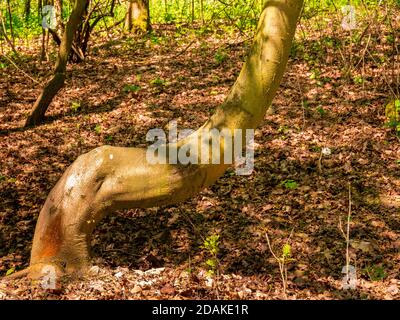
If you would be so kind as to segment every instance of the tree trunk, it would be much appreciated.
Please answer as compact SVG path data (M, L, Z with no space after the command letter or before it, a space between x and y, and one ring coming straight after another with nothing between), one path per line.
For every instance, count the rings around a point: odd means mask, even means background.
M63 4L63 0L55 0L54 3L55 10L56 16L56 32L61 35L64 30L63 22L62 20Z
M142 208L173 204L187 199L215 181L231 165L223 162L219 164L152 164L146 162L146 149L103 146L82 155L68 168L49 194L39 216L34 237L29 270L29 275L34 278L42 277L44 268L52 267L58 275L83 270L88 266L90 237L96 225L105 215L120 209L129 208ZM200 149L210 146L210 139L204 139L203 133L212 129L243 130L255 128L263 121L266 110L270 106L284 73L303 0L272 0L267 2L261 16L254 42L238 78L224 102L215 113L197 132ZM192 143L194 134L169 146L179 151L185 143ZM223 143L218 148L223 152Z
M75 4L68 22L66 26L60 46L53 78L49 81L36 101L33 107L32 111L25 124L25 126L37 125L43 121L46 110L59 90L63 87L66 75L66 67L69 55L71 50L72 42L82 16L84 10L86 6L87 0L76 0Z
M10 0L7 0L7 10L9 17L9 19L10 33L13 46L15 46L15 39L13 29L13 22L12 15L11 11Z
M9 38L7 34L7 32L5 24L1 10L0 11L0 33L4 38L5 40L13 51L16 56L19 57L18 53L13 43Z
M31 0L25 0L24 11L25 20L27 21L29 19L31 12Z
M127 12L125 18L125 29L129 31L142 32L147 32L151 31L150 15L149 8L149 0L130 0L127 5Z
M192 25L195 19L195 4L194 0L192 0L191 3L191 19Z
M201 18L202 24L206 23L205 22L204 17L204 5L203 1L205 0L200 0L200 4Z
M127 10L126 12L124 26L125 30L130 31L132 30L133 24L132 26L133 12L133 1L129 0L127 2Z

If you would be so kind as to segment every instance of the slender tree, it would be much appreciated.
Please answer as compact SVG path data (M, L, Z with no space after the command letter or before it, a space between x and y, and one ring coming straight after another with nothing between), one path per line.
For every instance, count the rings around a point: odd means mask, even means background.
M35 232L31 254L30 268L18 275L28 274L34 278L42 276L44 268L52 267L58 275L83 270L88 266L90 237L97 223L107 214L119 209L139 207L143 208L177 203L191 197L205 187L213 183L231 165L223 162L219 164L177 164L152 164L146 161L146 149L103 146L82 155L67 169L50 193L40 213ZM238 78L224 102L215 113L195 134L177 142L168 144L172 149L182 151L187 143L193 143L193 137L197 137L201 149L210 147L210 139L205 139L204 133L212 129L243 130L255 128L263 121L266 110L271 104L283 76L303 0L272 0L267 2L262 13L252 47ZM75 8L75 19L79 19L78 4ZM224 147L222 142L219 148L223 155Z
M10 0L7 0L7 10L9 18L10 33L13 46L15 46L15 41L13 27L13 20L12 16Z
M64 85L66 74L66 67L72 44L75 33L81 21L82 16L88 0L76 0L68 22L66 26L60 46L53 77L45 86L41 94L37 99L29 116L24 126L29 126L38 124L42 122L46 111L55 96Z
M28 20L30 16L31 12L31 0L25 0L24 8L24 12L25 20Z

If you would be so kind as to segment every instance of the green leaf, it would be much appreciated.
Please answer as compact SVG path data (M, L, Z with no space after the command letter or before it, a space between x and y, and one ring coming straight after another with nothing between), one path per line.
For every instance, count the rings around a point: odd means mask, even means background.
M15 272L15 267L11 267L13 268L8 269L6 273L6 276L8 276Z
M102 129L101 130L101 126L98 124L97 124L94 129L94 131L98 134L100 134Z
M161 79L161 78L158 77L156 78L152 80L151 80L150 84L158 86L162 86L166 84L166 80Z
M112 135L107 135L105 138L106 141L108 142L112 142L114 139Z
M123 92L137 92L141 90L141 87L137 85L125 85L123 88Z
M318 106L316 110L317 110L320 115L323 116L326 112L323 108L322 106Z
M366 272L370 279L370 280L375 281L379 281L384 279L387 275L383 266L373 265L375 266L370 266L366 268L365 269Z
M217 265L217 263L215 259L208 259L206 262L207 266L211 267L209 268L215 269Z
M298 183L296 181L292 180L285 180L282 184L288 189L296 189L298 187Z
M81 109L81 105L80 102L78 102L74 101L74 103L73 101L71 105L71 109L73 112L77 112L80 107Z
M208 250L212 255L216 255L218 253L219 249L219 235L211 235L204 240L204 245L203 243L204 248Z
M354 84L362 84L364 81L362 76L358 75L354 76L353 80Z
M285 258L287 258L291 256L291 248L290 244L287 243L283 246L282 251L282 256Z

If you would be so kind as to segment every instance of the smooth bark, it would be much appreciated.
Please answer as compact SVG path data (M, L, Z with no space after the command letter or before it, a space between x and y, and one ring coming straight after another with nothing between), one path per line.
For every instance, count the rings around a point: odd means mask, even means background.
M52 266L60 274L84 270L89 265L89 247L91 234L97 224L105 215L120 209L131 208L143 208L177 203L191 197L220 177L230 165L225 163L189 165L157 164L153 165L146 161L146 150L138 148L127 148L103 146L79 157L65 172L50 193L39 215L34 237L29 270L29 275L34 278L42 276L44 267ZM225 101L211 118L199 129L201 143L209 145L209 140L202 139L200 130L221 129L254 129L263 121L266 110L270 106L281 81L286 65L299 14L302 6L303 0L273 0L267 2L260 20L252 48L236 82L229 93ZM171 145L179 150L186 143L192 142L191 136ZM223 151L223 144L218 147Z
M129 31L142 32L147 32L151 31L150 13L149 8L149 0L129 0L127 3L127 10L125 18L125 29Z

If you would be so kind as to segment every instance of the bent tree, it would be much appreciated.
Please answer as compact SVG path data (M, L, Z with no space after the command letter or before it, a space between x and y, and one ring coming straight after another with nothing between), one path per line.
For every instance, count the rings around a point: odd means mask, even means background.
M105 215L120 209L133 208L143 208L177 203L190 197L215 181L230 165L223 162L219 164L180 164L151 164L146 161L146 149L102 146L80 156L76 160L65 172L51 191L39 215L34 236L30 265L22 274L27 274L34 279L43 276L42 272L52 266L58 275L85 270L89 263L89 247L91 235L96 225ZM254 41L246 61L236 81L224 102L215 113L196 133L200 135L199 148L209 146L210 140L200 138L202 133L212 129L239 130L254 129L259 125L272 101L281 81L287 62L303 0L272 0L267 2L261 15ZM174 143L172 147L178 150L191 141L189 137ZM219 147L223 155L223 143Z

